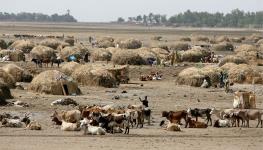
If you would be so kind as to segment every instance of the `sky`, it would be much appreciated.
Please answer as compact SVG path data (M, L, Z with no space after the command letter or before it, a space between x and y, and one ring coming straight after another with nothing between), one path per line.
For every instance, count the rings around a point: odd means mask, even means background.
M132 16L136 16L140 14L149 14L150 12L154 13L165 14L169 16L183 12L187 10L196 11L221 12L225 13L237 8L246 11L263 11L263 0L0 0L1 7L0 12L16 13L21 12L37 12L47 14L55 14L53 13L64 14L68 8L71 12L71 13L78 21L83 22L102 22L115 21L119 17L127 18Z

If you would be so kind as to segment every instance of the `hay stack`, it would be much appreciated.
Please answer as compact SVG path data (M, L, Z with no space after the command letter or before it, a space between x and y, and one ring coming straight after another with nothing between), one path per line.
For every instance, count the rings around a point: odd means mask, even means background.
M130 65L145 65L146 63L144 59L136 52L133 50L121 50L123 51L118 51L114 53L113 52L112 59L112 60L114 64L123 65L129 64Z
M93 49L91 52L92 59L95 61L110 61L112 56L112 54L107 50L103 48L96 48L98 49Z
M191 40L191 38L189 37L182 37L178 40L184 42L190 42Z
M195 39L194 40L198 42L209 42L209 38L204 36L197 36L193 38Z
M216 66L206 66L202 68L191 67L185 69L180 72L177 79L178 84L188 85L191 86L200 87L202 84L204 80L209 78L210 82L211 82L212 86L216 85L219 83L219 79L220 73L222 70L222 69Z
M146 63L147 64L148 64L148 60L151 60L149 59L153 60L157 60L157 56L151 51L151 49L144 47L140 48L135 50L134 51L138 53L139 56L143 58L143 59Z
M85 47L81 45L76 45L74 46L68 46L62 49L60 53L61 58L65 61L68 61L68 57L72 55L73 55L77 58L79 58L77 59L81 58L87 54L89 54L89 50Z
M230 41L236 43L242 43L242 39L243 41L242 37L233 37L235 38L231 38Z
M66 42L64 43L68 43L70 46L74 46L75 40L73 37L69 37L64 40Z
M210 53L207 49L204 49L199 47L195 47L191 49L191 50L179 52L180 61L185 62L200 62L201 60L201 58L205 57L211 54Z
M117 83L116 79L112 76L112 74L105 69L101 68L97 68L97 66L95 70L92 66L88 65L83 65L79 67L72 73L72 77L82 85L89 86L100 86L109 88L116 87Z
M231 82L240 83L247 83L252 84L254 80L255 85L256 84L263 84L263 80L262 76L259 71L255 67L245 64L239 64L239 65L232 63L227 63L221 67L224 71L228 72L229 78Z
M164 59L168 56L170 52L167 50L160 48L152 48L151 51L152 52L160 59Z
M65 64L64 64L61 69L64 74L65 72L65 74L70 76L77 68L81 66L81 64L74 62L69 62Z
M13 41L12 45L10 45L8 49L14 49L23 51L24 53L28 53L32 50L35 45L32 41L26 40L18 40L14 42Z
M216 42L219 43L226 42L230 42L230 39L226 36L218 36L220 37L216 38Z
M14 88L15 86L16 81L15 80L13 76L6 72L1 68L0 69L0 79L10 88Z
M67 87L68 91L68 94L71 95L75 94L77 95L81 93L76 82L70 77L56 70L47 70L49 71L45 71L36 76L30 84L28 88L30 90L35 92L48 94L57 95L64 95L63 90L63 86Z
M245 52L253 51L257 51L257 49L254 45L242 44L244 45L240 45L239 48L238 46L236 50L235 48L235 51L236 53L241 52L247 51Z
M230 43L224 42L222 43L216 44L212 46L212 50L215 51L233 51L234 50L234 46Z
M9 88L5 83L1 81L1 78L0 81L0 107L2 105L6 105L7 103L6 104L6 99L12 99L13 97L11 94L11 92Z
M3 70L7 73L9 74L14 78L15 82L31 82L33 78L33 76L29 73L20 67L14 64L8 64L4 66L3 65Z
M115 45L119 45L119 48L126 49L137 49L141 47L142 47L142 42L140 40L136 39L128 39L126 40L120 40L115 42Z
M263 45L263 39L262 39L258 41L257 44L259 45Z
M150 39L156 41L161 41L162 37L163 36L155 36Z
M260 40L263 39L263 37L261 35L255 34L253 34L247 38L247 41L251 42L256 43Z
M123 49L112 47L107 48L105 49L110 52L112 55L117 52L119 51L123 51Z
M177 83L180 84L192 86L199 87L202 85L204 78L205 80L205 75L202 75L200 69L194 67L190 67L190 68L185 69L180 72L177 79Z
M49 58L56 57L55 50L49 47L40 45L35 47L34 47L30 53L31 57L33 58L40 59Z
M2 39L0 39L0 49L6 49L7 47L7 43Z
M1 50L0 53L0 57L3 57L9 55L11 61L24 61L25 59L25 53L24 55L23 51L19 50Z
M52 38L47 38L49 39L45 39L40 42L41 45L55 49L58 49L60 47L65 48L63 47L70 46L70 44L68 43L66 43L60 40Z
M100 48L102 48L115 47L114 40L114 38L110 37L103 37L103 38L98 40L97 44L99 45L96 45Z
M170 50L176 50L180 51L183 50L188 50L190 46L188 43L184 43L180 42L181 43L176 43L172 44L168 47L170 47Z
M227 63L243 64L247 64L248 63L246 59L242 57L234 55L229 55L225 57L220 61L219 66L222 66Z

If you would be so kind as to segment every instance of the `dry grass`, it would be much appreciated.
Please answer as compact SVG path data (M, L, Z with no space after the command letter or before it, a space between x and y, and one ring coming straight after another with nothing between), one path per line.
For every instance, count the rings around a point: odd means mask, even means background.
M73 46L68 46L62 49L60 53L61 58L65 60L66 61L68 61L68 57L72 55L73 55L78 58L82 58L82 56L86 56L85 55L90 53L88 49L85 47L81 45L77 45Z
M120 40L114 42L116 43L114 44L119 45L119 48L126 49L137 49L141 47L142 47L142 42L140 40L136 39L128 39L124 40Z
M3 82L4 83L10 88L14 88L15 86L16 81L15 80L13 76L6 72L1 68L0 69L0 78Z
M179 52L179 57L180 61L185 62L199 62L202 60L200 59L207 56L211 53L208 50L200 48L193 48L190 50Z
M49 47L55 49L59 49L59 47L62 47L63 48L67 46L70 46L70 44L57 39L49 38L51 39L45 39L40 42L41 45Z
M219 43L226 42L230 42L230 39L226 36L220 36L216 38L216 42Z

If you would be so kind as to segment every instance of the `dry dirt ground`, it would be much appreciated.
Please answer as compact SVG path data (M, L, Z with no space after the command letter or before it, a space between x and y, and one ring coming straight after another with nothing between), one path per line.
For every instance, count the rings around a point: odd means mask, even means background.
M251 150L261 150L263 146L263 128L255 128L257 121L253 121L251 128L224 128L218 129L210 126L206 129L185 129L184 127L182 132L169 132L162 129L158 125L163 118L161 118L161 111L166 110L180 110L190 108L199 108L216 107L217 109L228 108L232 108L233 93L224 93L223 89L212 88L208 89L204 89L177 85L175 81L177 73L187 66L181 67L163 68L139 67L131 66L130 70L131 84L126 84L122 85L118 88L110 89L95 87L80 87L84 95L76 96L69 96L81 104L109 104L113 103L121 105L134 104L139 104L138 96L149 95L149 104L153 111L153 118L150 126L146 125L143 129L131 129L129 135L118 134L101 136L91 136L87 135L83 136L83 132L62 132L59 127L52 124L49 117L55 109L62 110L74 109L71 107L54 107L50 105L51 102L64 96L45 95L29 92L31 91L13 89L12 93L16 100L20 100L30 104L30 108L0 107L0 112L9 112L13 114L22 115L26 112L30 112L33 119L40 121L44 130L38 131L31 131L23 129L5 128L0 128L0 150L37 150L45 150L54 149L58 150L83 149L95 150L102 149L124 149L128 150L139 149L200 149ZM25 33L29 32L33 34L63 34L71 34L83 39L90 35L105 35L118 36L123 37L128 35L125 27L111 27L115 30L110 31L110 26L106 28L104 24L98 27L94 26L86 26L81 24L77 26L73 25L20 24L14 24L0 24L0 33ZM148 40L152 35L159 34L171 39L176 36L177 31L180 35L190 35L191 31L178 31L163 29L158 29L148 32L141 29L134 29L132 28L129 35L133 37L143 37ZM247 90L255 90L257 97L257 107L263 109L263 87L260 85L239 85L237 84L230 88L234 90L240 89ZM164 76L163 81L156 81L144 82L138 81L139 72L148 72L159 70ZM193 32L208 34L224 34L247 35L253 33L252 31L229 32L223 31L198 31ZM117 95L121 98L113 101L112 97ZM124 94L120 93L124 90L128 92ZM22 84L26 87L28 84ZM18 63L18 65L26 65ZM195 64L188 64L189 66Z

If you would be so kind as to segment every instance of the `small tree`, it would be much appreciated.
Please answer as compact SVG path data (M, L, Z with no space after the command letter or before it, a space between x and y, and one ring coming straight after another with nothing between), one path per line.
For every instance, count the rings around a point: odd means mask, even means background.
M121 17L120 16L117 20L118 23L124 23L125 21L126 20Z

